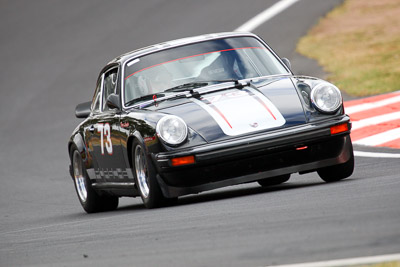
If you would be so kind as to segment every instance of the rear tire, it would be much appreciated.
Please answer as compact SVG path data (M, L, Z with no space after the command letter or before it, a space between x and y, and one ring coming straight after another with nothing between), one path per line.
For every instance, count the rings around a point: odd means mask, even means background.
M119 198L114 196L102 196L98 195L92 187L91 182L88 176L80 154L77 149L73 149L71 153L71 163L73 170L73 178L76 191L80 202L84 210L88 213L92 213L104 211L108 211L115 210L118 206Z
M282 175L274 177L264 179L256 181L263 187L267 187L281 184L287 182L290 178L290 174L284 174L286 175Z
M345 163L327 167L323 168L322 168L317 171L321 179L325 181L326 182L335 182L346 178L352 175L354 168L354 157L353 150L351 150L351 155L350 159L346 162Z
M163 195L160 188L156 178L156 172L153 166L151 161L147 157L146 152L144 146L135 139L132 146L132 164L134 171L134 175L136 184L145 207L149 209L160 207L164 205L169 202Z

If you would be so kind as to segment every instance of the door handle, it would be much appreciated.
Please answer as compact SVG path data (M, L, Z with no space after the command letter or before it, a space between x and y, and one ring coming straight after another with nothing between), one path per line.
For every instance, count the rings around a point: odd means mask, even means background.
M94 125L91 125L89 128L89 130L92 134L95 130L95 129Z

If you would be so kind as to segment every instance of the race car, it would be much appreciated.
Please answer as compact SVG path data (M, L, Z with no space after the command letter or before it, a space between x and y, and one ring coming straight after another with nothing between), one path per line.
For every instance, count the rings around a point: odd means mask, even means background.
M146 208L154 208L172 204L181 196L243 183L257 182L262 186L272 186L288 181L292 173L303 174L316 171L325 182L333 182L349 177L354 170L354 156L350 137L351 123L343 108L341 93L335 85L317 78L293 75L288 59L282 59L256 34L235 32L203 35L171 41L147 47L119 56L106 65L99 74L94 95L92 101L80 104L75 109L76 118L85 118L73 132L67 144L71 162L70 171L79 200L84 210L89 213L117 209L120 196L141 197Z

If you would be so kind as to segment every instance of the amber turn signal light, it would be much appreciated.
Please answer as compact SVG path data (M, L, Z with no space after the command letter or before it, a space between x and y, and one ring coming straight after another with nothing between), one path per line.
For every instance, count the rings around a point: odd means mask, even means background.
M195 159L194 156L187 156L183 157L175 158L171 159L172 165L173 166L179 166L191 164L195 163Z
M349 129L348 123L342 123L344 124L340 124L335 126L330 127L330 129L331 135L332 135L348 131Z

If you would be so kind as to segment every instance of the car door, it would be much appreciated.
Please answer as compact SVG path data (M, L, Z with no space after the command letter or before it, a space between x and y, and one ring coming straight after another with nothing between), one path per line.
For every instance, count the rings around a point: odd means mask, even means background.
M101 91L98 96L99 98L95 105L90 122L88 126L91 137L88 142L91 153L94 159L94 171L96 179L100 179L104 182L119 182L124 178L125 164L121 145L120 122L120 114L117 110L109 108L106 103L108 96L112 93L116 93L119 70L118 66L114 66L103 73L101 80ZM96 105L98 102L98 109Z

